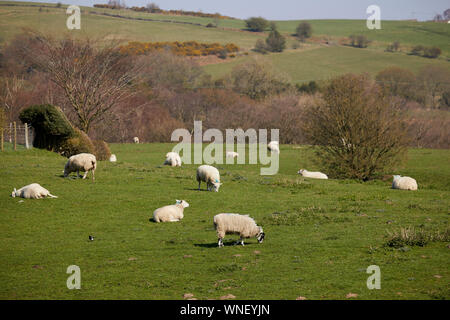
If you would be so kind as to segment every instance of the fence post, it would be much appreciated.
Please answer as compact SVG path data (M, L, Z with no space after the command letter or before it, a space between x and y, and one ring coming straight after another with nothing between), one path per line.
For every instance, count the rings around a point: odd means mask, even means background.
M9 143L12 143L12 123L10 123L9 126Z
M26 149L29 149L28 134L28 127L27 123L24 124L25 132L25 145Z
M14 150L16 151L17 134L16 126L16 122L13 122L14 130Z
M4 138L4 130L2 127L0 130L0 137L1 143L0 141L1 146L1 150L3 153L4 149L4 142L3 144Z

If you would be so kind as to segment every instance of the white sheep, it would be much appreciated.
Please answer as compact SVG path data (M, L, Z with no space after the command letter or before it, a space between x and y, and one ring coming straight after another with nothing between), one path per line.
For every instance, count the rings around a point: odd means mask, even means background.
M269 151L273 152L280 153L279 146L279 142L277 141L271 141L268 145L267 147Z
M165 206L157 209L153 212L153 220L158 223L161 222L175 222L180 220L184 217L183 213L184 209L185 208L189 207L189 205L186 201L182 200L176 200L176 204L172 205Z
M138 137L134 137L133 140L133 141L135 144L139 144L139 138Z
M298 174L301 174L303 177L317 179L328 179L327 175L323 173L319 172L312 172L306 170L306 169L302 169L298 171Z
M39 199L47 197L47 196L51 198L57 198L57 196L51 195L49 191L38 184L37 183L33 183L19 189L19 190L14 189L11 195L13 197L20 197L28 199Z
M226 155L227 158L234 158L239 157L239 154L236 152L227 152Z
M409 190L417 190L418 186L416 180L410 177L406 177L406 176L403 177L399 175L394 175L393 178L392 189Z
M173 167L175 166L179 166L181 167L182 162L180 157L178 153L174 152L170 152L166 154L166 159L164 163L164 165L169 165Z
M109 159L110 162L116 162L117 160L117 158L115 154L112 154Z
M214 216L214 226L217 233L218 241L218 247L224 247L223 240L226 234L240 234L240 239L234 244L239 244L244 245L244 238L256 237L259 243L263 242L265 235L262 227L256 225L255 221L247 215L243 215L232 213L221 213Z
M75 155L71 156L67 162L64 169L64 177L66 177L72 172L77 172L77 176L79 177L79 171L85 171L83 178L84 180L90 170L92 173L93 182L95 179L95 175L94 175L96 167L96 158L93 154L85 153Z
M220 187L223 183L220 183L220 175L218 169L214 167L207 165L203 165L197 168L196 178L198 182L198 190L200 190L201 182L206 182L208 191L212 191L213 188L215 192L218 192Z

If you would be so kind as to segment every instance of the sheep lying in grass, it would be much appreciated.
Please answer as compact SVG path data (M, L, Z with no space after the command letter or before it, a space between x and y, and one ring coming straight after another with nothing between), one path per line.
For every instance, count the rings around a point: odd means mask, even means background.
M90 170L92 173L93 182L95 180L96 158L93 154L86 153L82 153L70 157L65 166L64 173L64 177L66 177L72 172L77 172L77 176L79 177L79 171L85 171L83 178L84 180Z
M138 137L134 137L133 140L133 141L135 144L139 144L139 138Z
M259 243L262 243L265 237L262 227L256 225L255 221L247 215L243 215L230 213L222 213L214 216L214 226L217 233L218 239L218 247L224 247L223 240L226 234L240 234L240 239L234 244L239 244L244 245L244 238L256 237Z
M166 154L166 159L164 163L164 165L169 165L173 167L175 166L179 166L181 167L182 162L180 157L178 153L174 152L170 152Z
M227 158L235 158L239 156L240 155L236 152L227 152L226 155Z
M114 154L112 154L109 159L110 162L116 162L117 160L116 155Z
M198 190L200 190L201 182L206 182L207 186L207 190L210 191L215 190L213 191L218 192L220 187L223 183L220 183L220 175L218 169L214 167L207 165L203 165L197 168L196 178L199 184L198 186Z
M403 177L399 175L394 175L393 178L392 189L409 190L417 190L418 186L416 180L410 177Z
M51 195L49 191L38 184L34 183L23 187L18 190L17 191L14 187L14 190L11 195L13 197L20 197L28 199L39 199L47 197L53 198L57 198L57 196Z
M153 220L158 223L161 222L175 222L180 220L184 217L183 213L184 209L185 208L189 207L189 205L186 201L182 200L176 200L176 204L172 205L165 206L161 208L156 209L153 213Z
M303 177L317 179L328 179L327 175L323 173L319 172L310 172L305 169L302 169L298 171L298 174L301 174Z
M267 145L269 151L273 152L280 153L279 146L279 142L277 141L271 141L268 145L268 147Z

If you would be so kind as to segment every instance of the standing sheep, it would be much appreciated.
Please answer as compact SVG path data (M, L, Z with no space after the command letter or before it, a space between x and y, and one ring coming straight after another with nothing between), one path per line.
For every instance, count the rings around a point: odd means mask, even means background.
M303 177L317 179L328 179L327 175L323 173L319 172L310 172L305 169L302 169L298 171L298 174L302 175Z
M139 138L138 137L134 137L133 140L133 141L135 144L139 144Z
M265 237L265 234L262 227L256 225L255 221L247 215L243 215L231 213L222 213L214 216L214 226L217 233L218 239L218 247L224 247L223 240L226 234L240 234L240 239L234 244L239 244L244 245L243 237L244 238L256 237L259 243L262 243Z
M20 197L28 199L39 199L47 197L47 196L51 198L57 198L57 196L51 195L49 191L38 184L37 183L33 183L19 189L19 190L14 189L11 195L14 199L15 196Z
M117 160L116 155L114 154L112 154L109 159L110 162L116 162Z
M215 192L218 192L220 187L223 183L220 183L220 175L218 169L214 167L207 165L203 165L197 168L196 178L198 182L198 190L200 190L201 182L206 182L208 191L212 191L213 188Z
M164 165L169 165L173 167L175 166L179 166L181 167L182 162L180 157L178 153L174 152L170 152L166 154L166 159L164 163Z
M95 175L94 175L96 167L96 157L92 154L86 153L82 153L70 157L65 166L64 171L64 177L66 177L72 172L77 172L77 176L79 177L79 171L85 171L83 178L84 180L90 170L92 174L93 181L95 181Z
M410 177L402 177L399 175L394 175L393 178L392 189L409 190L417 190L418 186L416 180Z
M280 153L279 146L279 142L277 141L271 141L268 145L268 147L267 145L269 151L273 152Z
M184 218L183 212L185 207L186 208L190 206L189 205L186 201L182 200L176 200L176 204L172 205L165 206L161 208L156 209L153 213L153 220L158 223L161 222L176 222Z

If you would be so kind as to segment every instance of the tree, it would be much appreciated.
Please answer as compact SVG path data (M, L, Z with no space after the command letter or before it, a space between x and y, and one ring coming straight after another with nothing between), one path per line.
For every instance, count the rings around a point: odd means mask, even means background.
M324 90L323 101L312 107L308 111L308 120L303 124L305 134L310 143L316 146L315 150L318 160L322 167L334 177L350 178L368 180L380 173L388 170L402 159L406 151L406 137L405 124L397 109L374 82L365 75L359 75L347 74L331 80Z
M354 47L363 48L367 48L370 41L365 35L350 35L350 45Z
M444 20L448 20L446 21L450 20L450 9L448 9L444 11L443 16Z
M272 30L266 40L266 46L269 51L274 52L281 52L285 49L286 45L286 41L285 37L280 34L277 29L275 24L272 24L271 27Z
M417 77L417 87L421 89L421 93L423 97L423 101L426 106L432 108L436 108L439 106L439 102L440 98L445 92L450 91L450 73L447 69L432 65L422 67Z
M258 59L253 60L239 65L232 70L231 79L234 91L246 95L252 99L258 100L287 91L291 88L288 78L285 75L278 72L273 68L271 64L264 60Z
M255 45L254 51L259 53L266 54L267 54L268 50L268 49L264 40L260 39L258 39Z
M160 10L160 8L156 3L152 2L146 5L147 10L152 13L157 12L161 11Z
M385 92L396 96L400 96L409 99L415 98L415 93L414 84L416 80L415 75L411 71L397 67L389 67L379 72L376 77L376 80L381 87L385 90Z
M113 42L107 43L102 43L102 46L95 46L93 41L89 39L83 40L77 40L67 37L59 40L55 40L45 35L37 35L36 38L40 45L39 49L30 51L25 48L26 54L33 64L37 65L39 69L47 74L50 80L62 90L67 104L74 112L78 121L77 126L88 134L92 125L102 120L103 116L118 102L132 94L130 90L130 85L137 75L136 68L124 57L118 54L117 43Z
M305 41L305 39L310 38L312 34L312 28L309 22L302 22L297 26L296 30L296 34L295 34L301 41Z
M258 32L262 32L269 26L269 22L265 19L261 17L254 17L250 18L245 21L246 23L247 28L251 31Z

